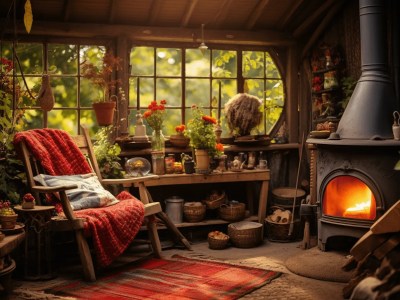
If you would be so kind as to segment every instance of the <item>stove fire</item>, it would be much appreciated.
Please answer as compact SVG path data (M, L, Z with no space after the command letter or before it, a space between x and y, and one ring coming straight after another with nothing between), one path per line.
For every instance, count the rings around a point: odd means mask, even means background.
M327 184L323 197L323 213L330 216L339 217L368 220L375 220L376 216L376 201L372 191L363 181L353 176L343 175L345 176L339 176L333 179Z

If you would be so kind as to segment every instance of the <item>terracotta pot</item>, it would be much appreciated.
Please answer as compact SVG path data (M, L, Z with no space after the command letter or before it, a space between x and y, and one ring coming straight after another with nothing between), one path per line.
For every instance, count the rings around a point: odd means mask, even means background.
M189 146L190 140L189 138L181 134L176 134L178 135L171 135L169 140L170 140L171 145L175 147L185 148Z
M19 214L16 214L12 215L2 215L0 216L0 220L1 228L4 229L12 229L15 227L18 215Z
M113 120L115 108L116 106L116 102L112 101L107 101L109 102L97 102L92 104L94 110L96 115L97 122L99 126L106 126L111 125L113 124Z
M196 167L196 173L199 173L203 174L204 173L208 173L210 168L210 157L208 153L208 150L200 149L195 149Z

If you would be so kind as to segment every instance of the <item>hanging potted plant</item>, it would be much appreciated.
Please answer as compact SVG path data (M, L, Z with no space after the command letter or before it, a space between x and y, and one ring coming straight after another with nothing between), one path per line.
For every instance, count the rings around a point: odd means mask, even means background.
M112 79L112 73L121 70L121 58L114 56L108 51L104 56L100 66L84 61L81 67L81 76L88 79L102 90L102 96L92 104L93 108L95 112L98 125L103 126L107 126L113 124L114 111L115 111L118 96L110 93L116 90L117 84L121 81ZM118 91L121 96L123 96L123 92L121 88Z

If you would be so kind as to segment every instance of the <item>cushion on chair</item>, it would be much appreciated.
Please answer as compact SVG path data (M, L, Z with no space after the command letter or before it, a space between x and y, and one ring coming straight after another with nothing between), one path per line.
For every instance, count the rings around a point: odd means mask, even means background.
M53 176L44 174L40 174L34 177L34 180L41 185L50 187L75 184L79 187L78 188L65 191L70 201L71 206L73 210L79 210L89 208L94 208L112 205L119 202L110 192L104 189L95 174L91 173L92 174L78 175L69 175Z

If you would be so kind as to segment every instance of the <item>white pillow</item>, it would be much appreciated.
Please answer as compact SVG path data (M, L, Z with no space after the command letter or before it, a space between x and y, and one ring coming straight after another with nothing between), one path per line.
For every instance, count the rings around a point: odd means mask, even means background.
M71 206L73 210L79 210L89 208L103 207L104 206L112 205L119 202L111 193L103 188L95 174L91 173L92 174L78 175L71 175L55 176L40 174L34 177L34 180L38 183L44 186L54 187L55 186L76 184L78 188L65 191L70 201Z

